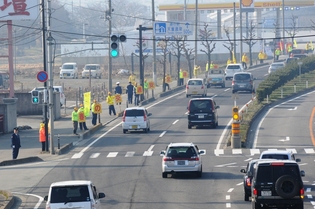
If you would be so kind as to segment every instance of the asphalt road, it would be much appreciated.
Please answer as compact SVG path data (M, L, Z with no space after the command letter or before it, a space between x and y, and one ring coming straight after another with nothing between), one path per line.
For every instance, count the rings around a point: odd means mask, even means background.
M219 107L219 126L215 129L202 128L196 129L187 129L187 123L186 108L189 100L183 92L162 99L146 106L151 114L151 133L131 133L123 134L119 119L102 129L87 142L78 146L62 158L55 161L48 161L40 163L0 168L0 178L3 188L12 191L14 195L18 195L23 203L18 208L44 208L45 204L41 198L47 195L50 184L54 181L87 179L92 180L97 187L99 191L105 192L106 196L102 201L104 208L118 209L177 208L209 208L216 209L233 208L237 209L250 208L250 202L244 202L242 181L243 175L239 170L245 167L249 159L258 158L260 150L273 148L296 149L298 157L302 159L301 167L306 171L305 188L309 188L307 194L312 195L314 179L312 175L314 163L314 154L303 152L305 147L313 147L310 137L309 121L313 106L312 95L293 102L285 108L276 107L263 118L257 133L257 138L252 138L254 145L253 149L234 149L226 148L224 143L226 138L222 133L229 133L225 131L231 119L231 109L235 102L240 107L244 105L251 99L252 94L240 93L235 101L230 89L231 85L230 80L224 89L220 88L208 88L208 96L214 97ZM193 142L198 145L200 149L205 149L207 154L203 156L203 175L201 179L191 175L178 175L171 178L163 179L161 171L161 158L158 154L171 142ZM256 79L256 86L264 78L267 71L267 66L252 71ZM312 197L307 195L304 208L311 208ZM217 148L223 149L223 154L218 155L214 154Z

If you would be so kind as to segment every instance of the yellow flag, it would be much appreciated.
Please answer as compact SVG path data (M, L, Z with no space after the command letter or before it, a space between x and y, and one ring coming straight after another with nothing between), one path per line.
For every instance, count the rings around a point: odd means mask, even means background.
M233 58L233 62L234 64L238 62L237 61L235 57L234 52L232 52Z
M312 42L313 41L310 41L310 45L312 50L314 49Z
M296 40L294 38L294 42L293 47L296 48L298 47Z

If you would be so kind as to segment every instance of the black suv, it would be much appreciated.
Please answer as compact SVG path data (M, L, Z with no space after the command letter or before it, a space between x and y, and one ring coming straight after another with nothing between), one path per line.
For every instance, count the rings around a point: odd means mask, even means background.
M256 209L274 207L280 207L296 209L304 209L304 202L303 204L304 197L304 191L303 182L301 177L305 175L304 171L300 171L299 166L296 161L284 160L270 160L266 161L257 161L254 176L252 180L251 193L252 191L252 209Z
M245 174L243 179L244 191L244 201L249 201L249 197L251 197L251 188L252 180L254 173L254 167L255 163L256 163L261 159L254 159L250 161L249 161L247 165L246 169L241 169L240 172Z
M191 129L193 125L194 126L211 126L215 129L218 125L218 115L217 110L219 107L212 98L194 98L189 101L187 109L188 109L188 129Z

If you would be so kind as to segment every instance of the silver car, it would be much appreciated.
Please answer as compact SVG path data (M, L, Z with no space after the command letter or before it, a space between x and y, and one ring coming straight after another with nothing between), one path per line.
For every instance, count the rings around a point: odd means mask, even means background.
M285 63L283 62L275 62L273 63L269 66L268 73L269 74L276 71L277 70L281 68L285 67Z
M137 131L142 130L146 133L150 131L150 121L149 116L153 115L150 113L148 113L147 109L143 107L129 107L131 108L126 108L124 111L122 119L123 120L122 125L123 133L125 133L128 131Z
M198 177L202 177L202 162L201 155L205 154L205 150L199 150L197 146L192 143L170 143L166 148L166 150L161 151L160 155L163 156L162 161L162 177L166 179L168 174L183 173L187 173L191 172L196 173Z

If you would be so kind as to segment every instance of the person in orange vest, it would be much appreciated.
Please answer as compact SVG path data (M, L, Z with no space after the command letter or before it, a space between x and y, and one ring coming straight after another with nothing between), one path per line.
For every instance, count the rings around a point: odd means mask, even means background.
M46 137L45 130L45 123L43 122L40 123L39 136L39 141L41 142L42 146L42 152L46 151L45 150Z

